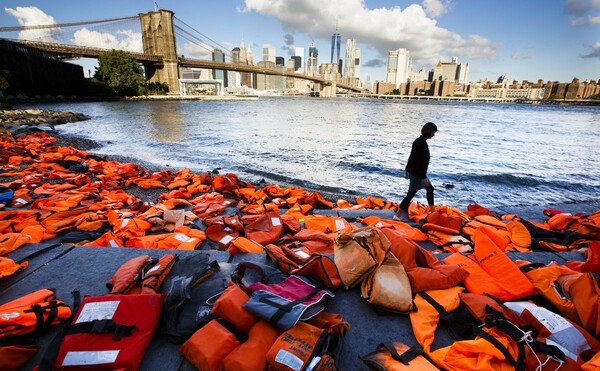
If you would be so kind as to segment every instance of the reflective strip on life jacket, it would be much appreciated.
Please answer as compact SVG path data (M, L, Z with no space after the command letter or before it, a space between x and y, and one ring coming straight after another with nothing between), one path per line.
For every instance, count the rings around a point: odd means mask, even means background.
M159 320L163 302L163 294L112 295L108 294L94 297L84 297L79 310L71 326L66 329L53 369L58 370L70 370L76 367L93 366L102 367L108 369L138 369L147 348L150 343Z

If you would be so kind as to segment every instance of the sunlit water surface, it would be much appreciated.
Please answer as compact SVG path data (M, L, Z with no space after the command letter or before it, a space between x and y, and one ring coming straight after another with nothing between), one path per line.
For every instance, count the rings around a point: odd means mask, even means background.
M436 203L462 207L474 202L487 206L520 205L549 205L555 203L596 200L600 199L600 109L596 107L395 101L379 100L300 98L262 98L254 101L152 101L57 104L38 104L36 108L73 111L91 116L92 120L57 126L59 133L87 137L103 144L95 153L128 156L161 167L176 170L187 167L199 173L220 167L222 172L233 172L245 180L297 186L340 194L351 201L356 196L376 195L398 202L406 191L408 184L402 176L411 145L425 122L434 121L440 130L429 143L431 158L429 175L436 189ZM424 201L424 190L415 199Z

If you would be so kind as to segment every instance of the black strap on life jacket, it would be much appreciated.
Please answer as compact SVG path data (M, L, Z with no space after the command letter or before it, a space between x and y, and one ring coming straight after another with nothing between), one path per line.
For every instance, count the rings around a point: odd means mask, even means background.
M543 263L530 263L519 267L519 268L521 272L526 273L542 267L543 267L547 266Z
M136 328L136 325L125 325L116 323L113 319L104 319L102 320L93 320L93 321L77 323L69 326L63 335L69 335L81 333L103 334L108 333L113 333L113 340L118 341L122 339L125 336L129 337Z
M411 347L407 350L401 354L397 352L396 347L390 342L382 342L377 348L386 348L390 353L393 359L397 360L405 365L409 365L409 363L417 357L423 354L423 349L419 346L415 346Z
M450 331L452 338L457 341L472 338L472 326L476 322L467 310L460 310L453 312L449 312L429 295L423 291L416 294L418 294L431 305L440 315L440 322L443 322Z
M518 358L515 360L506 347L500 341L489 334L479 327L472 316L467 316L468 311L465 310L454 313L448 313L444 308L425 292L419 292L418 294L437 310L440 315L440 320L444 322L449 328L453 337L457 340L463 340L470 333L472 337L478 336L487 341L499 350L505 357L511 365L515 366L516 371L525 371L524 359L525 353L524 344L517 341L518 349Z
M521 354L521 344L523 347L522 352L524 357L525 350L524 347L525 340L533 350L535 353L542 353L564 362L566 360L564 352L559 349L558 347L541 342L535 339L533 335L528 340L524 339L525 332L514 324L505 319L503 314L486 305L486 326L494 326L512 338L519 346L519 351ZM522 357L520 353L518 357Z
M269 318L269 321L273 326L278 327L277 322L287 313L289 313L292 308L297 305L312 297L322 289L314 287L309 294L296 300L283 305L279 303L273 301L266 297L261 297L260 302L267 304L278 309L275 314Z
M482 338L490 343L500 351L505 357L508 362L513 366L515 366L515 371L525 371L524 358L525 351L523 342L517 342L518 350L518 358L515 360L506 347L497 339L488 333L478 326L474 326L473 330L476 335Z

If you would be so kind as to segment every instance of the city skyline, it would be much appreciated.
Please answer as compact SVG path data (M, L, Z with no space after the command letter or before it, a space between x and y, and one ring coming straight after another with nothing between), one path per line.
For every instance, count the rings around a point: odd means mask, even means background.
M331 49L331 36L337 29L341 36L341 43L345 45L347 39L354 39L361 52L360 80L365 81L368 75L371 81L385 81L388 51L403 48L410 50L414 70L434 68L438 61L447 62L453 57L470 66L469 81L486 78L493 81L503 74L514 80L570 81L574 77L584 80L597 80L600 76L600 1L593 0L541 1L543 0L489 2L437 0L411 1L386 1L335 0L325 3L314 0L281 2L270 0L256 0L213 2L199 4L186 1L132 2L119 2L108 0L101 3L74 4L69 1L8 1L3 1L4 9L0 16L0 24L6 27L25 24L64 23L127 16L159 8L173 10L176 16L218 43L231 49L239 47L242 40L255 53L255 63L260 59L263 44L275 45L277 55L288 59L296 48L308 50L313 39L319 52L318 64L328 63ZM178 44L181 53L189 57L202 57L199 47ZM346 58L343 50L339 58Z

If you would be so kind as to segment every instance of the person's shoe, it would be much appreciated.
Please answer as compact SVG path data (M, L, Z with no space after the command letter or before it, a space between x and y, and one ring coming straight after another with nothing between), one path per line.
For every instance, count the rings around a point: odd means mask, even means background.
M405 222L406 221L402 216L403 210L399 209L395 214L393 217L393 220L397 221L401 221Z

